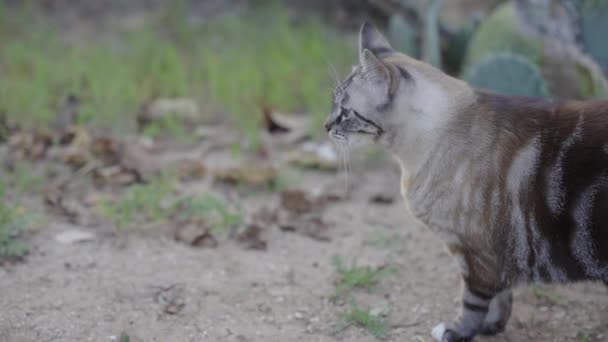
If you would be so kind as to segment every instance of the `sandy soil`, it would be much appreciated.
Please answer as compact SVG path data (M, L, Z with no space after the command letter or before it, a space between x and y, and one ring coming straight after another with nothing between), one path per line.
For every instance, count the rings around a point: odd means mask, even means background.
M335 290L336 273L331 262L332 256L339 255L348 263L355 260L358 265L388 265L398 268L399 272L384 279L371 291L355 290L353 296L359 305L385 311L389 325L387 341L431 341L429 331L435 324L456 314L459 301L459 283L455 265L437 237L410 219L397 193L398 171L392 163L383 161L371 168L355 163L352 177L353 191L349 199L328 204L323 216L331 224L328 233L331 241L325 242L300 234L267 227L261 233L267 244L267 250L249 250L232 240L225 241L215 248L193 247L174 241L163 227L112 234L100 229L79 227L96 234L92 242L67 245L55 241L54 235L70 227L59 219L53 220L29 241L33 250L24 263L0 269L0 341L116 341L121 332L127 332L133 341L375 341L375 337L359 327L345 327L338 314L349 309L349 303L330 300ZM569 286L519 289L516 295L514 313L505 333L481 341L608 341L608 292L599 284L579 284ZM337 174L308 171L302 176L300 187L307 189L340 185L344 181ZM277 195L253 192L240 194L240 200L252 207L276 203ZM396 198L393 204L370 203L370 197L381 192ZM193 191L204 191L208 183L187 185Z

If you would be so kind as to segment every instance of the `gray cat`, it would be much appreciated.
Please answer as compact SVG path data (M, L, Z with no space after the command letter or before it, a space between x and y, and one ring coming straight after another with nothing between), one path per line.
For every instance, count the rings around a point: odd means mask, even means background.
M455 321L438 324L432 331L433 338L441 342L468 341L478 334L495 334L504 330L511 312L513 287L531 283L558 283L583 280L608 281L608 102L559 101L505 96L477 90L429 65L395 51L381 34L369 24L364 24L360 33L360 62L334 92L332 112L326 124L330 137L339 144L350 145L363 142L374 142L384 147L396 157L402 168L401 190L412 216L443 238L450 252L458 259L464 286L461 313Z

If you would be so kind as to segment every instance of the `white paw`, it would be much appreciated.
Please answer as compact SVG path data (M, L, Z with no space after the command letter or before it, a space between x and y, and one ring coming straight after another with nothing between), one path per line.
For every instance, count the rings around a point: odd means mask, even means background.
M444 323L440 323L432 329L431 334L435 341L440 342L442 341L442 338L446 329Z

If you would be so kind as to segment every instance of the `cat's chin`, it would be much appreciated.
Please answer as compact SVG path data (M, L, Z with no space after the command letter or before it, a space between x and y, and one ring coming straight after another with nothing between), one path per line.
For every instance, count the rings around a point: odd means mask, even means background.
M348 147L350 149L355 149L371 145L375 143L374 135L358 133L352 133L337 139L333 136L332 139L335 143Z

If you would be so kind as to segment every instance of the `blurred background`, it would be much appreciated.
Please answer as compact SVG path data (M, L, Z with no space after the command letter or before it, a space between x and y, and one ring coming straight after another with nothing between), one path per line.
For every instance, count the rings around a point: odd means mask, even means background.
M427 62L475 86L506 94L563 99L608 99L608 1L599 0L175 0L0 0L0 290L0 341L220 341L318 341L429 340L430 327L456 313L459 282L456 269L436 238L409 218L398 194L399 169L375 147L346 152L328 142L322 124L331 108L332 72L344 78L357 61L357 31L364 20L374 22L387 36L396 49ZM608 300L604 289L588 283L569 287L535 287L518 291L514 316L505 334L488 341L607 341Z

